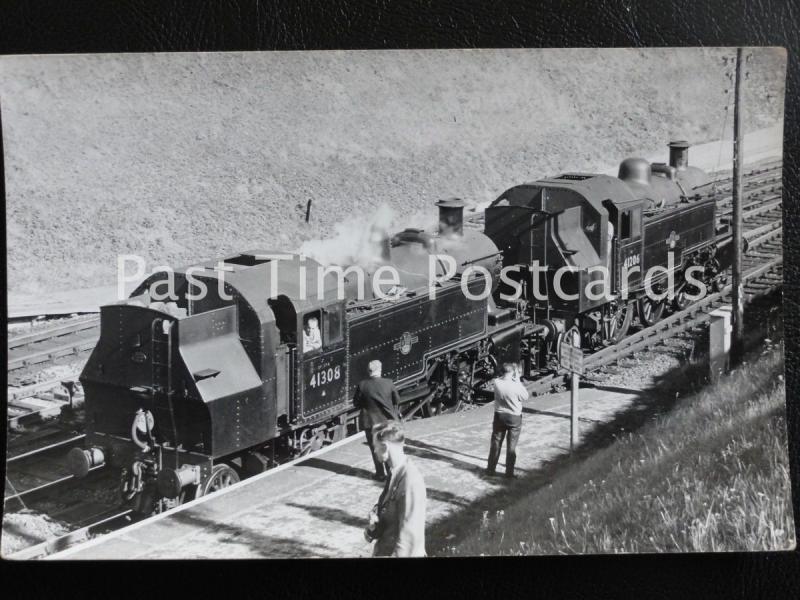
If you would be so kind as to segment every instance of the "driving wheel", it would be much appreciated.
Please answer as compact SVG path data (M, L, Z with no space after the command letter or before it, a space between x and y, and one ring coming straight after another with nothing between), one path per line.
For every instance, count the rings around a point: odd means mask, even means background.
M687 297L690 295L697 296L699 291L697 287L688 284L685 281L679 288L673 300L673 309L676 311L680 311L684 310L690 306L694 300Z
M213 466L211 474L207 480L197 487L196 497L200 497L228 487L240 481L239 476L233 468L225 464Z
M658 301L645 296L639 300L639 316L640 320L645 327L650 327L659 321L662 317L666 302L665 298Z
M634 309L633 302L616 304L610 307L609 318L607 325L607 333L606 338L609 343L616 344L626 336L632 321Z

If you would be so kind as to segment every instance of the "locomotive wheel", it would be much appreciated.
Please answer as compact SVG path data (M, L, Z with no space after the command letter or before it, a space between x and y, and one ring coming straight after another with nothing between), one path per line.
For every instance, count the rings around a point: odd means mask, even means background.
M684 310L694 302L687 297L689 294L696 295L699 290L694 286L690 286L689 284L684 282L679 288L673 300L673 309L676 311L680 311Z
M299 448L296 454L297 457L301 457L306 455L323 447L326 439L326 430L315 431L307 429L302 432L299 442Z
M213 467L211 474L207 480L197 487L196 498L198 498L228 487L240 481L239 476L233 468L225 464L221 464Z
M662 317L666 302L666 299L658 300L654 300L644 295L639 301L638 309L639 318L643 326L650 327L659 321Z
M607 333L607 341L612 344L616 344L626 336L632 321L634 309L634 302L628 302L630 303L620 304L610 311Z

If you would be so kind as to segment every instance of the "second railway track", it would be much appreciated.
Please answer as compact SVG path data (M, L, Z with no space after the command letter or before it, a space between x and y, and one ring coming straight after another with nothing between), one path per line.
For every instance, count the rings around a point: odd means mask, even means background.
M39 331L13 337L8 340L8 370L11 371L47 362L63 356L76 355L93 347L99 337L99 318L95 317L82 318L76 322L48 328Z

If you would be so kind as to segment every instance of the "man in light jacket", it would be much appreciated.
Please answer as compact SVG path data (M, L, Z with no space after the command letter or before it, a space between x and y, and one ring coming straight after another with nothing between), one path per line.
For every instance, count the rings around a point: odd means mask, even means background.
M494 380L494 401L495 407L489 457L486 473L490 476L494 476L504 438L508 435L506 450L506 460L505 471L506 477L513 478L516 459L516 447L521 430L523 402L529 398L529 393L517 376L517 366L511 363L504 363L503 368L503 375Z
M369 526L364 530L367 541L376 541L372 556L420 557L426 556L425 548L426 489L423 477L414 463L405 455L403 447L405 437L402 425L394 420L374 426L373 430L375 454L380 461L388 463L391 467L391 476L370 516Z

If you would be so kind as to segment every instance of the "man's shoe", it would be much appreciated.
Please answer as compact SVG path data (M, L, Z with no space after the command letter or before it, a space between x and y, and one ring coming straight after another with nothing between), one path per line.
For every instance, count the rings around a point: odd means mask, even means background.
M490 477L496 477L497 475L496 471L487 469L484 472L485 476Z
M517 475L513 473L506 473L505 476L508 479L516 479L517 477Z
M374 474L372 478L373 480L381 482L385 482L387 478L388 477L384 474Z

